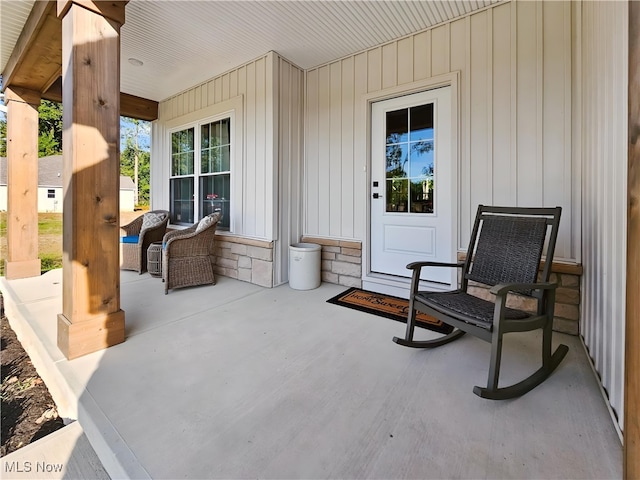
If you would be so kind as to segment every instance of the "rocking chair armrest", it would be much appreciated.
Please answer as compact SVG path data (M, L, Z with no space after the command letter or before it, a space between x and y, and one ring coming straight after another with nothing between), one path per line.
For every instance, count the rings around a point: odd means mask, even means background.
M450 267L461 268L464 266L464 262L450 263L442 262L422 261L415 262L409 263L405 268L413 270L420 269L423 267Z
M497 296L503 296L507 293L511 291L534 290L552 290L558 287L558 283L544 282L538 283L522 283L500 284L493 286L489 291L493 294Z
M406 267L408 269L413 270L410 291L412 295L418 291L420 280L421 271L422 267L450 267L461 268L464 266L464 262L450 263L445 262L423 261L409 263Z

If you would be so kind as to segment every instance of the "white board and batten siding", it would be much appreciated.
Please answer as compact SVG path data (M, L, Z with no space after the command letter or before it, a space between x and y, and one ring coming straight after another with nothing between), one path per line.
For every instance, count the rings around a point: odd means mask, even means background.
M169 127L200 120L227 108L236 109L236 162L232 172L232 233L245 237L277 242L275 256L281 255L292 240L300 241L300 221L289 221L302 215L299 210L299 190L303 149L302 141L303 71L271 51L265 55L200 85L160 102L158 120L153 123L152 205L156 208L167 208L169 201L170 156L167 132ZM287 281L286 259L274 259L275 285Z
M581 40L575 63L578 77L583 80L578 84L581 111L575 113L579 150L576 154L583 158L582 180L583 198L582 232L584 273L582 284L582 305L580 332L617 418L618 425L623 429L624 399L625 291L626 281L627 164L628 98L627 92L628 66L628 6L626 2L584 2L575 6L576 34Z
M368 224L368 131L360 120L366 118L367 101L429 84L429 80L457 73L458 135L458 180L458 249L466 249L477 204L533 206L563 206L563 214L556 259L580 262L580 201L579 182L574 182L575 160L571 154L571 7L569 2L514 2L493 6L445 24L307 71L304 199L305 203L304 235L366 241Z
M304 147L304 75L303 71L286 60L278 56L277 85L275 104L278 105L277 120L278 129L276 142L278 178L276 217L278 224L278 238L275 244L275 250L274 254L278 260L274 264L275 285L288 281L289 245L299 242L302 235L302 183Z

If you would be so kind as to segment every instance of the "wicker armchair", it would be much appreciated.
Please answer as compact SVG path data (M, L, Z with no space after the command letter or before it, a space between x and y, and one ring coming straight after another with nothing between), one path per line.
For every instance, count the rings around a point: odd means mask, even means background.
M205 217L195 224L187 229L169 232L163 237L163 263L162 272L166 295L170 289L199 285L215 284L213 265L214 238L216 227L222 216L222 212L216 212Z
M120 227L126 234L121 238L122 248L122 261L121 268L123 269L136 271L141 274L147 269L147 249L151 243L161 241L165 233L169 218L169 212L164 210L154 210L141 215L130 223Z

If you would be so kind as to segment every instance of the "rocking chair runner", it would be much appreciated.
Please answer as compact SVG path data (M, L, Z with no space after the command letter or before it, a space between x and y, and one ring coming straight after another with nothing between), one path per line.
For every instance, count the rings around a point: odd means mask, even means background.
M406 266L413 270L407 326L405 339L394 337L393 341L401 345L418 348L432 348L446 344L469 333L492 344L491 357L487 387L473 387L474 394L491 399L506 399L520 396L528 392L544 381L560 363L568 351L568 346L561 344L552 355L551 348L556 284L549 281L561 212L561 208L524 208L492 207L479 205L465 261L460 263L415 262ZM542 329L542 367L523 381L507 387L498 387L503 335L510 332L521 332ZM459 289L447 292L431 292L419 290L421 267L462 267L461 283ZM413 340L416 311L422 311L454 327L452 332L440 338L426 341ZM507 296L510 292L537 298L537 312L533 313L506 307ZM469 280L492 286L490 292L496 296L494 303L468 294ZM541 257L546 241L546 260L538 282L536 281Z

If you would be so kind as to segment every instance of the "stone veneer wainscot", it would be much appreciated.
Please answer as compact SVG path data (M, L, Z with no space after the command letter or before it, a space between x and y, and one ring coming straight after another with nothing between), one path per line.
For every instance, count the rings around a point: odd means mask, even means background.
M273 251L274 245L272 241L265 241L245 238L228 234L216 234L214 250L215 259L214 272L219 275L225 276L248 282L265 287L272 288L274 284L273 279Z
M320 244L322 248L321 278L324 282L360 288L362 284L362 247L361 242L312 237L306 236L300 240L304 242ZM559 284L556 294L554 322L554 330L578 336L579 330L580 309L582 265L554 262L552 268L551 281ZM510 294L507 305L529 311L535 311L535 300L531 298ZM479 297L490 300L494 297L486 286L471 282L469 292ZM461 251L458 255L458 260L464 260L466 253Z
M359 288L362 286L362 245L360 241L330 239L304 236L301 241L304 242L322 245L321 278L324 282Z

